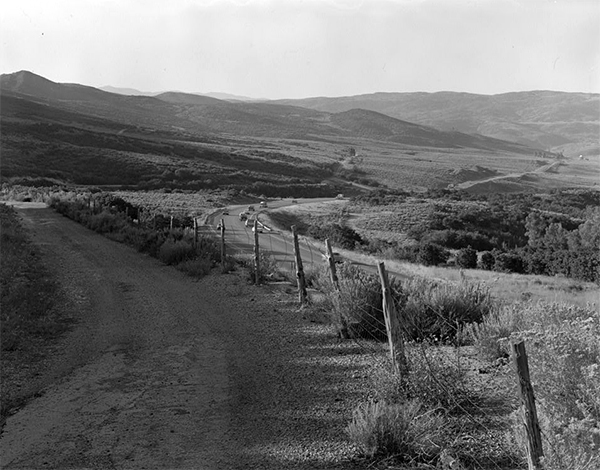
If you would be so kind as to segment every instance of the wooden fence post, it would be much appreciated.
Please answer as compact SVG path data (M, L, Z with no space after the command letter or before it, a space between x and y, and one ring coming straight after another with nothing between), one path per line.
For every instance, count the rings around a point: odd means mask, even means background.
M258 286L260 283L260 270L259 247L258 221L255 218L253 227L254 235L254 256L255 278L255 284Z
M530 378L527 355L525 347L525 343L523 341L512 345L513 351L513 359L517 373L523 423L527 437L527 457L529 470L541 470L541 466L540 459L543 455L540 427L538 422L534 396Z
M224 220L222 217L220 220L221 246L221 268L223 273L225 270L226 247L225 244L225 229Z
M330 277L333 284L335 288L339 291L339 282L337 276L336 268L335 264L335 260L329 239L325 239L326 250L326 254L329 265L330 271Z
M402 376L406 375L408 371L408 367L405 355L403 339L398 316L395 307L389 284L389 280L386 272L384 262L378 263L378 269L383 291L383 307L391 359L394 370Z
M173 229L173 225L174 217L172 214L170 217L170 231L174 230Z
M335 265L335 260L329 239L325 239L326 253L327 259L329 266L330 274L330 278L335 289L340 296L340 289L339 282ZM339 314L339 331L338 331L340 338L345 339L350 338L350 334L347 321L342 311L340 309Z
M197 249L198 243L198 222L197 217L194 217L193 222L193 228L194 232L193 241L194 241L193 245L195 249Z
M296 275L298 282L299 301L301 305L305 305L307 303L308 297L305 278L301 256L299 246L298 235L296 231L296 226L292 224L291 229L293 237L295 259L296 261Z

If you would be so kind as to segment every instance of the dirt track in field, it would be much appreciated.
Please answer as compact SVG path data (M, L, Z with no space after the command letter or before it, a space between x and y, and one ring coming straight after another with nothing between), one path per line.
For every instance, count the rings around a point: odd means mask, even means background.
M354 452L342 433L354 403L361 398L356 377L364 365L357 363L333 364L331 360L351 361L322 327L310 326L319 338L306 335L301 322L282 331L284 316L290 322L290 299L273 297L273 289L251 287L241 275L215 275L196 281L151 258L98 235L48 209L30 205L18 210L63 286L78 324L65 336L37 379L41 387L40 395L7 419L0 441L1 468L116 469L124 468L199 469L273 468L355 468L347 458ZM324 363L319 363L317 348L324 347ZM305 354L301 360L291 356Z

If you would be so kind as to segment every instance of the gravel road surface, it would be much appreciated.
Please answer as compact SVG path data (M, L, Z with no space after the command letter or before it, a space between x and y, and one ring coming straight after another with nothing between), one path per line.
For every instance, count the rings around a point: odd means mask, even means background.
M296 295L288 285L250 286L244 273L216 274L197 281L157 261L88 230L46 208L25 204L17 209L65 290L76 326L60 340L36 378L41 392L7 419L0 438L1 468L127 469L348 468L363 468L344 432L354 406L368 396L368 371L373 359L354 344L337 340L331 327L306 320L295 305Z

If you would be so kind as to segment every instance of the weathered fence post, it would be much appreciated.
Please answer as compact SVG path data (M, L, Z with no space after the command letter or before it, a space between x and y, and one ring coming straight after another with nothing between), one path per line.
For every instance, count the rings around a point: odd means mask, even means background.
M254 256L255 278L255 284L258 286L260 282L260 268L259 251L258 220L255 218L253 227L254 237Z
M298 236L295 225L291 225L291 229L293 237L295 259L296 261L296 275L298 282L299 301L301 305L305 305L307 303L308 297L305 278L299 245Z
M330 277L333 284L335 288L339 291L339 282L337 276L336 268L335 264L335 260L329 239L325 239L326 250L326 254L329 266L330 272Z
M408 367L405 355L403 338L398 316L395 307L389 284L389 280L386 272L384 262L378 263L378 269L383 291L383 306L385 322L393 369L402 376L406 375L408 371Z
M530 378L527 355L525 347L525 343L523 341L512 345L513 351L513 359L518 379L519 393L521 404L522 417L527 437L527 457L529 470L538 470L542 469L540 459L543 455L540 427L538 422L534 396Z
M330 278L335 289L340 296L340 289L339 282L335 265L335 260L329 239L325 240L326 251L326 255L329 266L330 274ZM350 338L350 334L347 321L342 311L340 309L339 314L339 331L338 331L340 338L345 339Z
M193 226L194 234L193 238L194 244L194 249L197 249L198 243L198 222L197 217L194 217L193 222Z
M225 270L226 247L225 242L225 229L224 220L222 217L220 220L221 246L221 268L223 273Z
M174 230L173 229L174 220L174 216L172 214L170 217L170 231Z

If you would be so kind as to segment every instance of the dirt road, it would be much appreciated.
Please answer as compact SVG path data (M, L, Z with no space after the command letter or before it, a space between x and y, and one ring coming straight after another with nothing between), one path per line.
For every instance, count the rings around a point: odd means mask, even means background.
M148 257L98 235L46 208L19 209L24 219L67 292L78 323L62 340L56 356L49 358L41 379L47 384L42 394L7 419L0 441L1 468L98 468L225 469L248 468L353 468L347 458L355 452L342 433L353 406L361 397L360 381L355 378L369 364L343 350L353 345L339 344L326 328L305 322L290 309L293 296L281 297L267 287L254 288L240 275L215 275L196 281Z

